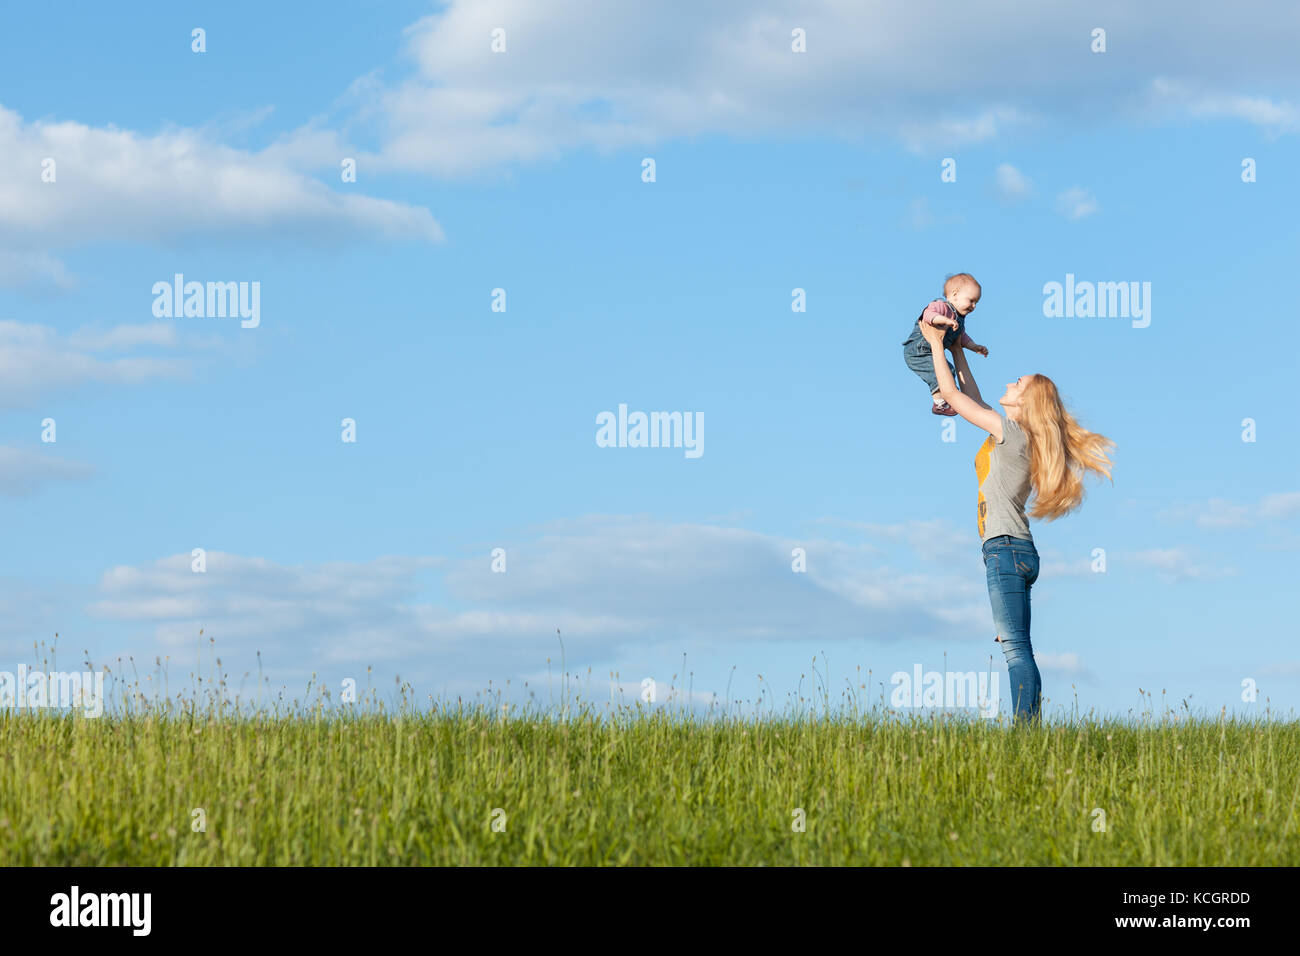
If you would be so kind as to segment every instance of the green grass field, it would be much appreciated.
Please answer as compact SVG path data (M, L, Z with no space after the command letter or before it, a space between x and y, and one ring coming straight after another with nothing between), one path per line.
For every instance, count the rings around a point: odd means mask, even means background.
M130 702L120 713L95 719L49 712L0 714L0 863L7 865L661 864L756 865L1294 865L1300 858L1296 801L1300 779L1300 724L1175 716L1122 722L1073 721L1038 728L1012 727L975 718L899 719L879 713L703 721L644 706L570 708L567 716L521 715L464 703L423 713L379 707L335 717L322 704L290 714L235 715L226 707Z

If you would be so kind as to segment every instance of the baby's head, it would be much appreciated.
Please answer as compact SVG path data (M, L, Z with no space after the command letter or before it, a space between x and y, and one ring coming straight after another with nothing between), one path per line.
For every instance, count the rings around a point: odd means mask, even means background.
M963 316L967 315L973 310L981 295L981 287L975 278L968 273L960 273L948 276L944 285L944 296L956 309Z

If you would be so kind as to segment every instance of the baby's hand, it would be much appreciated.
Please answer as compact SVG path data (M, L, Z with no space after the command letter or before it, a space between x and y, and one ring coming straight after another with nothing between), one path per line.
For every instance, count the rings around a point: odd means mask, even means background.
M921 318L921 322L939 327L958 328L956 317L951 308L944 302L937 302L930 305L925 309Z
M967 342L964 347L968 350L982 355L983 357L987 357L989 353L988 349L984 346L973 342Z

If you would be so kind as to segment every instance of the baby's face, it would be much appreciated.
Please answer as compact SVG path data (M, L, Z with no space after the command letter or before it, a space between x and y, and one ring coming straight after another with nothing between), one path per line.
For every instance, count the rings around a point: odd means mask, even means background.
M977 286L966 284L954 291L950 297L950 301L957 311L964 316L969 314L974 309L980 298L981 293Z

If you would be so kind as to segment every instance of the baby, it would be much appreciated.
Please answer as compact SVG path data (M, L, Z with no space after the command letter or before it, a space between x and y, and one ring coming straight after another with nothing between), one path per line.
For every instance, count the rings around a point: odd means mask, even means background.
M931 411L935 414L951 416L958 414L939 394L939 385L936 378L930 346L922 336L920 326L922 322L949 329L944 333L943 344L945 349L964 348L988 356L987 348L974 342L965 332L965 320L980 299L981 287L971 274L959 273L947 277L944 286L944 297L933 301L925 308L914 324L910 336L903 342L905 362L930 388L932 399ZM949 361L955 382L957 378L956 370Z

